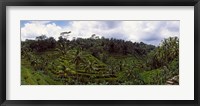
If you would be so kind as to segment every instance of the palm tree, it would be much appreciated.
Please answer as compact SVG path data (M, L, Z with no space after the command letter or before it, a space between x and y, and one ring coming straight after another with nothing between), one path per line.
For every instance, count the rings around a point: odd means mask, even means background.
M76 51L76 53L74 57L73 62L75 65L76 70L80 69L79 68L80 63L83 62L83 59L81 55L82 55L79 49Z
M95 67L94 62L92 62L88 60L86 65L84 69L85 70L87 71L85 72L90 72L95 70Z
M163 40L159 47L157 47L157 48L154 52L153 59L152 57L153 62L152 60L153 63L152 63L154 67L154 68L158 68L163 66L167 66L167 64L169 64L174 58L178 57L179 52L178 49L179 51L178 42L179 42L178 37L171 37L167 39L165 39Z
M56 49L59 51L64 55L66 54L68 49L69 49L69 40L68 42L67 38L65 38L62 36L60 36L58 42L58 46L60 46Z

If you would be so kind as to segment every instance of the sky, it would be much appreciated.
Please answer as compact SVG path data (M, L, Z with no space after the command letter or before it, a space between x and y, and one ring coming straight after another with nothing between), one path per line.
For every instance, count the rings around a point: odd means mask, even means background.
M95 34L95 35L100 37L111 38L122 39L127 41L138 42L143 42L148 44L157 45L165 38L177 36L178 38L180 35L180 21L130 21L114 20L110 20L88 21L82 21L60 20L50 20L46 21L42 20L38 21L26 20L21 20L20 22L21 34L21 40L23 41L27 39L34 39L38 36L42 35L46 35L48 37L53 37L57 40L60 35L61 37L60 33L65 32L71 31L70 36L67 38L70 40L74 38L87 38L91 37L91 35Z

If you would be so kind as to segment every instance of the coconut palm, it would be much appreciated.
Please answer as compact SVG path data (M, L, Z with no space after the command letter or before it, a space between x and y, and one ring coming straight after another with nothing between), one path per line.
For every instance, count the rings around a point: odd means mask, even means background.
M73 62L75 65L76 70L80 69L79 68L79 64L80 66L81 62L85 62L84 61L82 57L82 52L78 49L75 54L73 61Z
M95 70L96 68L94 62L92 62L88 60L86 65L85 66L84 70L86 70L86 72L91 72Z

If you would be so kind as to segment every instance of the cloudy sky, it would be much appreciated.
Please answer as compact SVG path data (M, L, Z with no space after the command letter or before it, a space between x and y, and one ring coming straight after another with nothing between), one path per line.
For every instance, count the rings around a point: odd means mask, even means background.
M70 39L74 38L72 37L79 38L86 38L91 37L92 34L96 34L96 35L101 37L103 36L106 38L112 38L121 39L134 42L144 42L149 44L158 45L162 39L170 37L177 36L179 37L180 25L180 21L113 21L109 20L103 21L71 21L65 20L43 21L32 21L22 20L20 21L21 31L21 40L30 39L35 39L36 36L39 36L43 34L47 36L48 37L53 37L57 40L61 32L66 32L71 31L69 38Z

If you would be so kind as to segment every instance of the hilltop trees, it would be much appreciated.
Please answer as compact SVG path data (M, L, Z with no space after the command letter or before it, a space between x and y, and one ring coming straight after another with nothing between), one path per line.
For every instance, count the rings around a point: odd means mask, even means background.
M33 51L38 52L43 52L47 50L55 48L56 44L56 40L52 37L48 38L44 35L43 35L36 37L36 40L26 40L27 43L25 44L28 44L29 48ZM24 44L26 43L21 43Z

